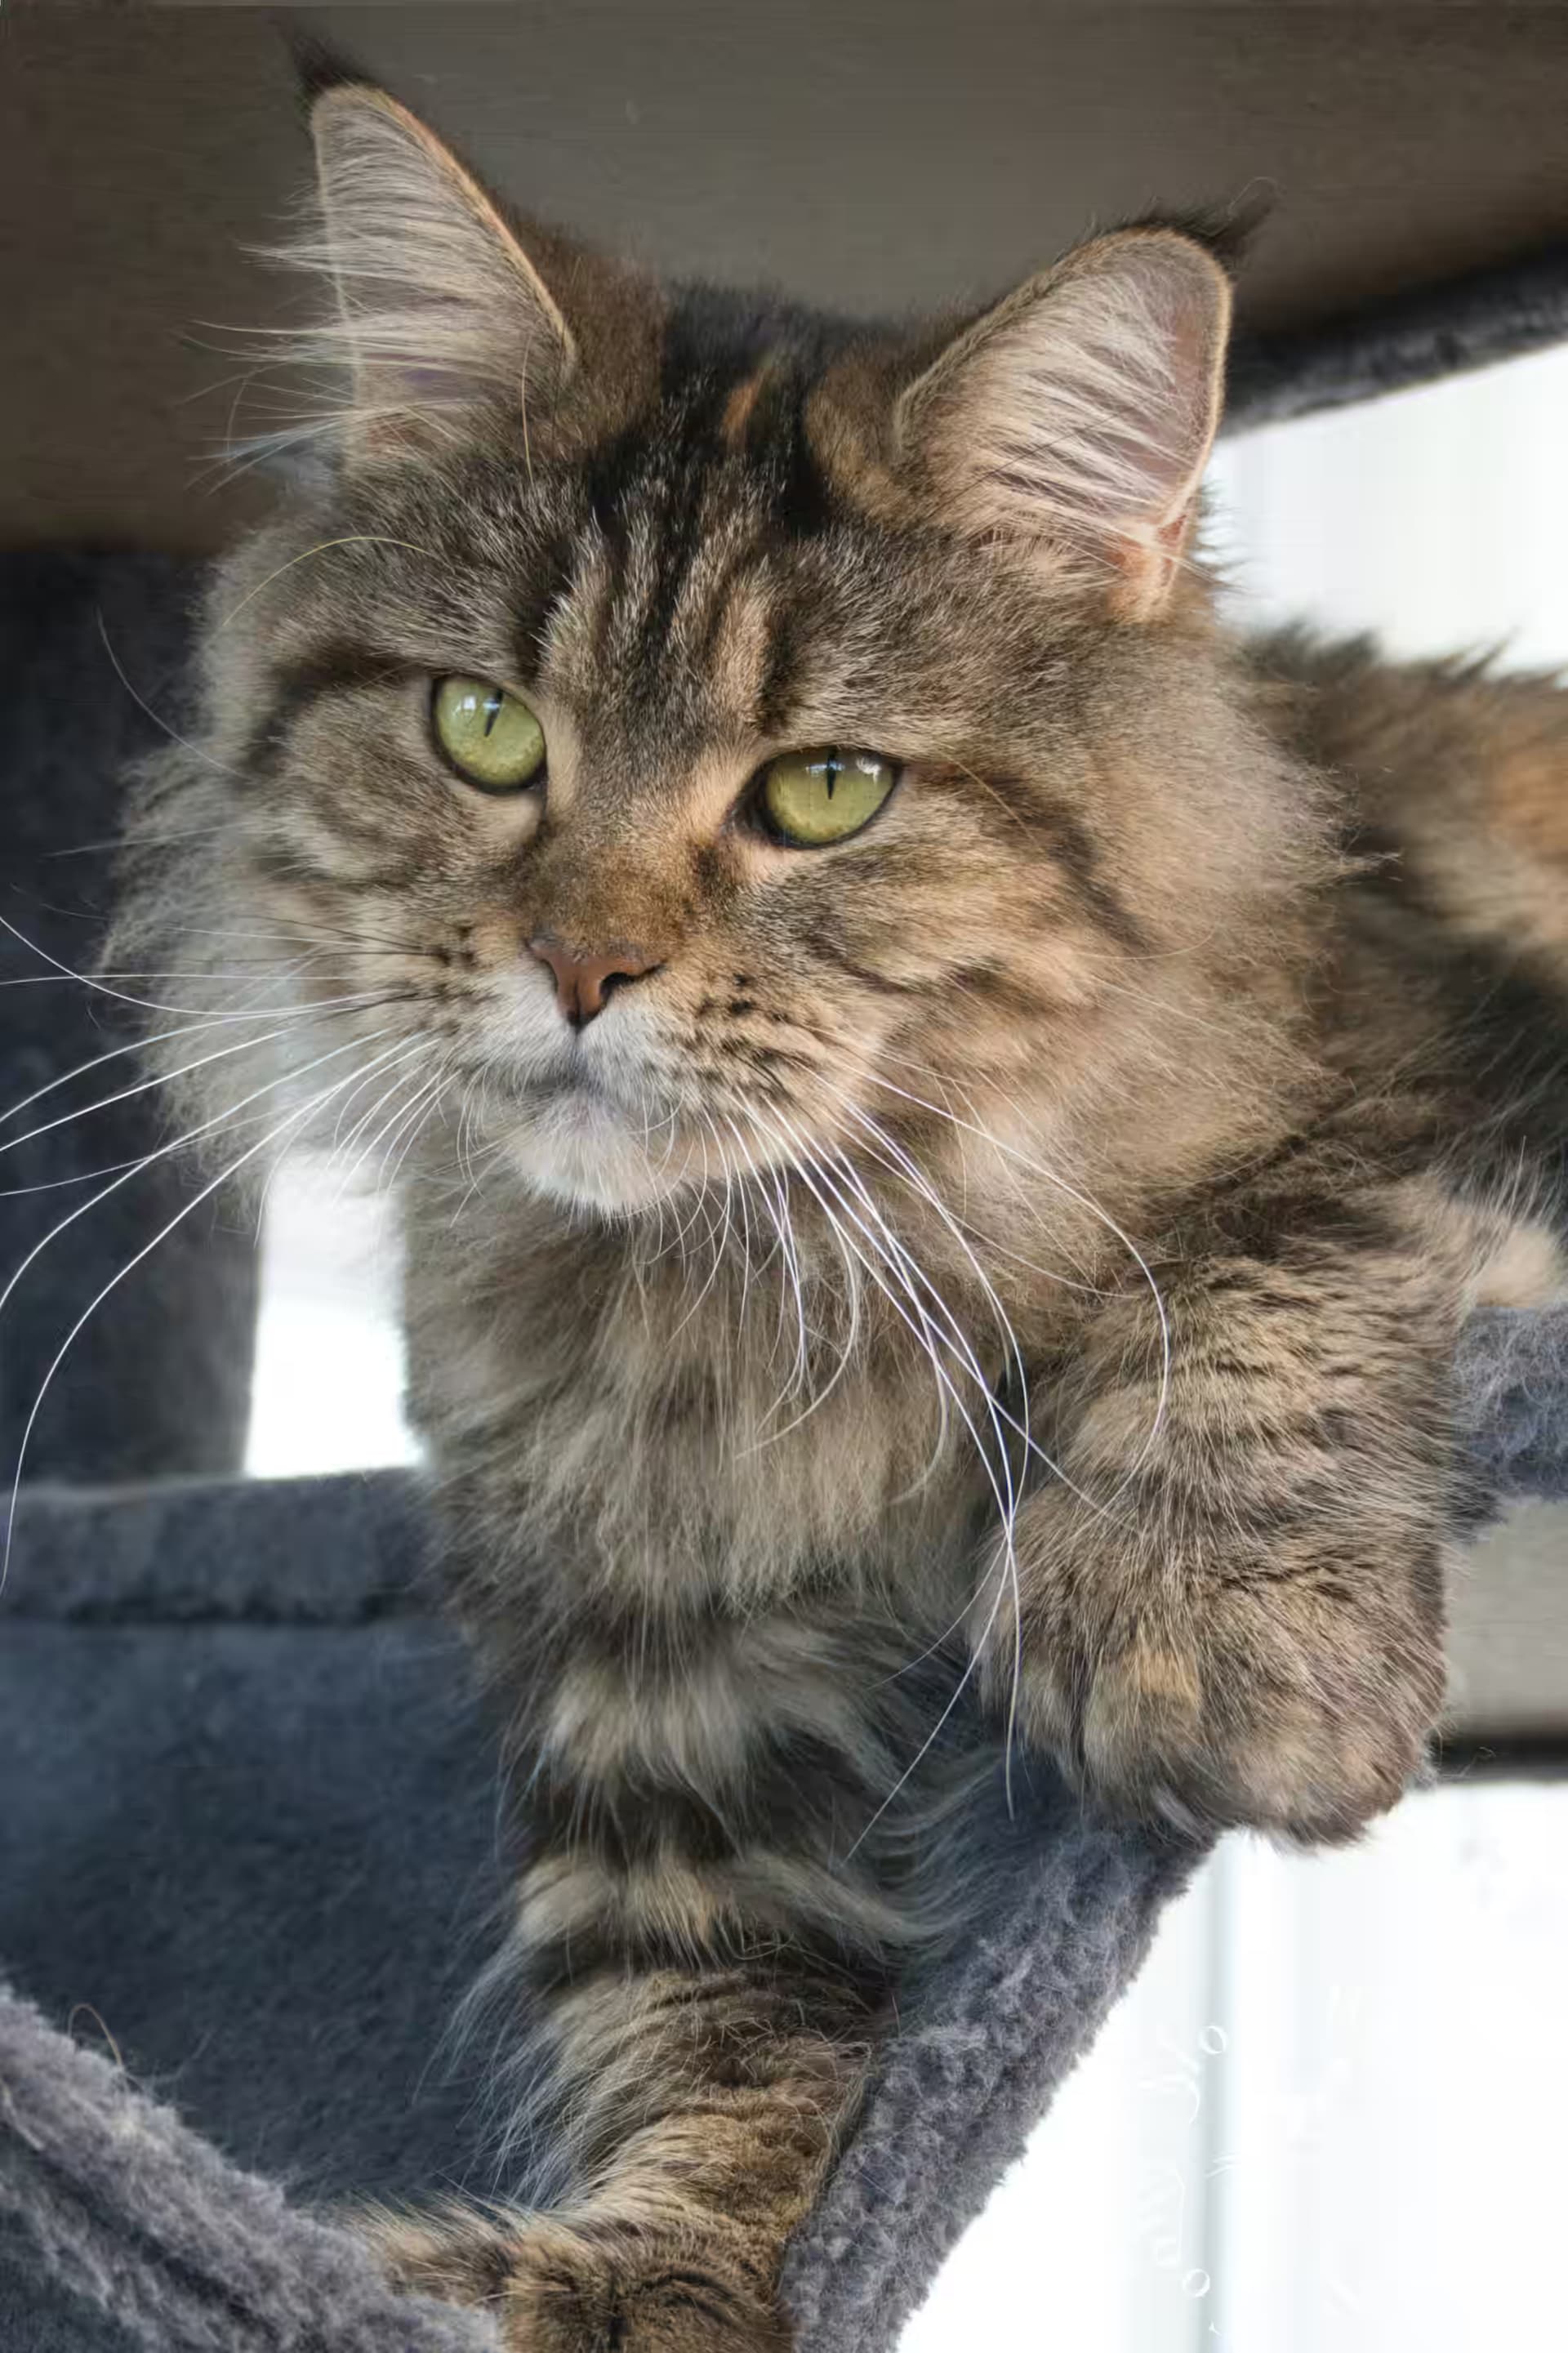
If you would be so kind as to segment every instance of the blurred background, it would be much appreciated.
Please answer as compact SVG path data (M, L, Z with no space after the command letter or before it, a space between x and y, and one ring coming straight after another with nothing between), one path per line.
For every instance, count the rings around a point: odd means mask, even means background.
M296 15L431 115L512 198L664 266L730 280L764 278L830 304L883 312L990 291L1102 221L1163 205L1272 206L1242 287L1245 329L1282 347L1389 299L1543 248L1568 233L1568 11L1459 6L1054 8L1033 0L739 8L689 0L558 0L519 7L343 7ZM1568 1936L1568 1529L1561 1514L1530 1506L1469 1556L1456 1591L1455 1737L1448 1773L1351 1854L1302 1860L1233 1839L1167 1918L1151 1965L907 2332L906 2353L966 2353L979 2343L1082 2353L1484 2353L1548 2342L1559 2308L1560 2121L1568 2105L1561 1989ZM275 237L307 166L283 37L261 10L14 9L0 19L0 545L209 554L266 504L266 482L216 464L226 439L268 428L270 390L225 355L291 297L241 249ZM1510 665L1568 662L1568 353L1552 350L1377 402L1237 434L1214 465L1208 545L1227 572L1237 624L1302 617L1331 631L1373 629L1399 655L1489 646ZM260 1231L259 1314L244 1461L259 1478L409 1461L395 1325L396 1243L381 1198L300 1162L270 1186ZM111 645L89 641L85 691L166 707L172 674L116 675ZM102 887L68 863L50 871L50 902L91 919ZM23 928L44 888L13 863L0 903Z

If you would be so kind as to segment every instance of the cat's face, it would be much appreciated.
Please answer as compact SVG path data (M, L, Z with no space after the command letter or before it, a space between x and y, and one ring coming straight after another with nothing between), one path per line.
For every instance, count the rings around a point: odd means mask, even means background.
M557 1199L618 1213L732 1171L827 1166L835 1146L888 1155L909 1106L1023 1103L1032 1117L1082 1091L1130 971L1164 955L1246 866L1249 797L1221 776L1205 614L1179 575L1215 418L1227 305L1223 276L1200 248L1169 231L1104 239L956 334L850 334L782 311L664 295L537 239L551 282L443 149L384 99L338 90L317 110L327 237L355 386L344 458L324 496L250 549L231 574L210 657L231 794L226 890L296 951L299 995L373 994L363 1032L461 1105L483 1148Z
M1102 874L1081 809L1093 782L1072 719L1072 675L1090 655L1070 627L1050 631L984 563L955 569L951 552L847 516L799 529L769 480L769 457L725 449L710 395L670 401L616 467L524 470L458 458L442 470L442 515L391 478L331 517L363 543L297 565L283 647L268 629L268 835L282 816L289 848L259 879L274 916L321 955L319 993L406 986L405 1015L488 1103L487 1131L545 1191L614 1208L747 1158L768 1165L897 1109L894 1085L926 1096L993 1070L1016 1085L1071 1022L1104 955L1137 944L1136 919ZM791 838L770 802L809 835L862 818L842 839ZM847 770L787 757L837 746ZM486 776L536 759L526 777L498 788ZM1049 695L1024 688L1047 666L1060 674Z

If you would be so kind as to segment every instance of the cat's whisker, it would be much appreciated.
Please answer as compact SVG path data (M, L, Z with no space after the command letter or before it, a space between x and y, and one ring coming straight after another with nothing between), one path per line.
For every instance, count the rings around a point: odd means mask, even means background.
M775 1363L783 1342L784 1317L789 1297L785 1238L777 1204L769 1188L769 1173L759 1168L742 1133L728 1111L720 1113L733 1140L744 1173L741 1182L739 1195L744 1228L742 1289L740 1314L742 1324L752 1282L777 1256L781 1266L780 1302L769 1361ZM755 1261L755 1240L751 1212L751 1188L754 1184L758 1208L765 1216L773 1236L773 1244L760 1262ZM788 1387L787 1382L764 1420L783 1403Z
M1013 1603L1013 1655L1004 1745L1004 1773L1009 1810L1012 1803L1013 1753L1023 1675L1023 1619L1016 1538L1017 1512L1022 1501L1021 1484L1013 1473L1005 1436L997 1425L1004 1421L1022 1438L1026 1460L1031 1453L1059 1481L1078 1494L1080 1491L1064 1471L1035 1440L1029 1427L1027 1371L1014 1327L984 1273L966 1249L965 1254L983 1283L1017 1373L1023 1419L1014 1417L991 1388L986 1389L987 1408L1002 1457L1008 1464L1008 1505L1002 1521L1003 1544L995 1569L999 1579L998 1593L986 1620L980 1648L993 1627L1005 1588ZM915 1170L916 1189L951 1229L952 1221L933 1190ZM969 1613L964 1611L931 1647L940 1648L951 1634L959 1630ZM929 1289L929 1280L911 1257L910 1266ZM984 1377L972 1363L971 1377ZM952 1324L951 1311L943 1309L947 1321ZM867 1121L875 1134L877 1124Z
M941 1224L952 1237L990 1309L1019 1381L1026 1421L1027 1418L1027 1371L1016 1331L991 1278L975 1254L961 1227L941 1198L928 1176L904 1149L845 1092L833 1090L870 1141L873 1155L935 1214Z
M918 1095L909 1098L962 1129L965 1123L957 1118L946 1098L951 1091L963 1106L973 1131L993 1147L997 1142L977 1111L973 1090L948 1073L907 1056L900 1058L901 1068L922 1074L944 1098L940 1104L925 1104ZM997 1168L987 1173L1007 1182L1016 1204L1037 1228L1047 1232L1054 1245L1060 1248L1085 1278L1082 1283L1069 1283L1090 1296L1108 1296L1104 1287L1089 1282L1088 1268L1072 1252L1066 1236L1054 1226L1047 1226L1042 1205L1025 1189L1016 1166L1005 1158ZM989 1077L984 1082L988 1091L1015 1115L1021 1128L1035 1134L1038 1130L1018 1100ZM1067 1285L1070 1280L1051 1268L1032 1269ZM963 1162L965 1187L969 1182L967 1155ZM871 1073L877 1084L887 1083Z
M364 1113L355 1122L346 1136L340 1141L335 1123L327 1166L345 1163L358 1138L386 1113L389 1119L397 1113L387 1110L409 1081L417 1077L421 1060L431 1041L424 1032L404 1040L398 1054L388 1059L393 1071ZM373 1155L386 1131L384 1124L342 1172L333 1197L334 1203L342 1201L351 1189L362 1167ZM359 1081L340 1110L339 1120L368 1077L368 1073ZM412 1066L399 1070L399 1063Z
M361 1118L356 1120L346 1139L342 1135L342 1122L359 1091L357 1084L339 1106L329 1142L329 1161L339 1156L343 1149L352 1148L354 1141L388 1099L385 1089ZM405 1040L405 1052L407 1057L416 1054L426 1042L426 1035L421 1030ZM362 1079L360 1086L367 1082Z
M0 1189L0 1199L21 1198L47 1191L68 1189L143 1166L146 1155L136 1155L120 1162L101 1166L94 1169L77 1171L68 1176L34 1185ZM236 1133L268 1114L262 1113L231 1120L226 1133Z
M108 1050L67 1071L57 1074L0 1113L2 1126L47 1095L118 1059L142 1055L149 1047L204 1033L213 1026L210 1017L171 1030L156 1033L145 1039L136 1039Z
M796 1336L795 1366L784 1396L798 1396L809 1381L809 1338L805 1303L805 1288L798 1241L789 1207L788 1189L780 1172L770 1166L763 1172L768 1182L770 1208L779 1240L781 1254L781 1292L779 1326L781 1333L791 1299L795 1304Z
M861 1323L860 1277L858 1263L831 1214L826 1222L845 1270L847 1324L836 1365L824 1387L809 1392L807 1404L792 1419L775 1431L767 1429L774 1414L804 1387L809 1388L809 1363L804 1360L799 1377L786 1387L763 1418L754 1446L778 1443L806 1421L832 1395L854 1357L858 1345ZM803 1300L801 1328L803 1350L806 1342ZM751 1112L753 1124L758 1124L755 1112Z
M75 970L31 939L4 915L0 915L0 928L49 967L53 975L76 983L88 991L138 1008L214 1020L249 1020L277 1018L278 1008L262 1008L258 1014L170 1004L133 995L109 987L93 976ZM371 997L378 992L369 991L358 994ZM329 1004L349 1000L324 1000Z
M690 1213L681 1230L680 1263L683 1280L689 1271L693 1253L689 1244L701 1219L710 1240L712 1229L712 1220L706 1196L708 1155L705 1143L703 1146L703 1180L691 1188L691 1203ZM689 1148L686 1158L689 1162Z
M802 1139L784 1122L788 1162L814 1197L841 1244L850 1239L837 1214L841 1209L874 1255L869 1259L850 1240L866 1271L917 1340L931 1366L942 1393L956 1402L985 1470L994 1487L988 1457L973 1423L952 1387L937 1342L940 1337L910 1280L906 1267L883 1247L883 1242L867 1228L855 1208L846 1200L833 1178ZM908 1300L908 1305L889 1288L882 1270L894 1273ZM821 1188L826 1184L835 1198L829 1200Z
M1027 1369L1013 1324L984 1267L970 1249L959 1227L922 1170L879 1125L847 1096L843 1099L874 1140L892 1157L884 1161L935 1214L957 1241L991 1308L1018 1381L1022 1417L1015 1416L1001 1399L994 1399L995 1410L1021 1439L1026 1453L1037 1461L1094 1514L1107 1516L1110 1508L1082 1489L1035 1439L1030 1430Z
M842 1858L846 1863L853 1859L917 1771L951 1719L976 1672L1003 1599L1011 1592L1017 1613L1017 1569L1013 1537L1011 1468L1004 1447L999 1474L942 1359L928 1318L897 1262L891 1265L910 1300L909 1310L887 1282L878 1262L884 1255L875 1235L866 1229L854 1208L842 1203L851 1226L861 1234L873 1257L865 1260L867 1272L918 1341L931 1363L940 1388L946 1393L969 1434L1001 1516L1003 1534L997 1592L954 1688L928 1735ZM834 1208L814 1181L812 1168L832 1187L819 1162L805 1163L792 1154L792 1165L831 1223L837 1223Z
M773 1247L759 1264L756 1258L757 1242L752 1218L752 1192L754 1185L761 1207L768 1207L759 1170L742 1132L727 1110L719 1114L732 1138L738 1155L739 1180L736 1194L742 1224L742 1289L737 1328L743 1331L752 1286L774 1254L782 1250L782 1237L773 1219ZM782 1396L763 1418L764 1425L782 1401ZM776 1359L778 1336L775 1332L774 1355Z
M1084 1210L1118 1240L1132 1259L1150 1293L1157 1316L1161 1338L1161 1369L1158 1396L1151 1427L1117 1490L1117 1496L1131 1484L1158 1440L1168 1402L1172 1363L1172 1346L1168 1315L1159 1285L1144 1256L1129 1234L1103 1208L1041 1162L1032 1159L974 1122L963 1121L877 1073L875 1082L922 1109L951 1121L956 1126L973 1133L1003 1158L1015 1161L1026 1171L1042 1178Z
M312 916L309 938L297 925L287 929L238 926L205 927L180 922L178 934L183 941L207 938L306 951L311 958L335 949L362 952L373 947L393 953L417 954L417 942L401 934L370 927L357 919L352 928Z
M727 1113L721 1114L735 1141L741 1155L737 1164L734 1197L741 1231L741 1294L737 1313L737 1334L743 1335L746 1327L748 1309L755 1271L755 1240L751 1215L750 1188L753 1173L749 1156L740 1146L739 1135Z
M149 1047L209 1032L218 1024L214 1016L120 1045L48 1080L0 1113L2 1126L42 1099L115 1060L131 1056L141 1057ZM127 1099L163 1085L221 1056L215 1055L178 1066L134 1087L125 1089L0 1144L0 1153ZM7 1199L98 1179L136 1165L132 1159L35 1186L7 1188L0 1196ZM353 1000L339 1000L320 1008L304 1008L288 1017L286 1027L224 1050L224 1053L237 1053L292 1033L318 1011L336 1009ZM371 1004L390 1001L372 991L367 997Z
M5 1585L14 1542L17 1510L28 1448L37 1421L55 1377L75 1341L97 1310L135 1268L142 1264L190 1215L241 1169L301 1124L346 1080L322 1090L281 1120L205 1184L100 1289L72 1325L47 1369L23 1428L9 1498L4 1547L0 1556L0 1591ZM15 1289L16 1276L0 1297L0 1312ZM23 1263L22 1272L37 1253L36 1249Z
M991 1479L1002 1517L1003 1546L999 1566L1014 1600L1015 1657L1005 1753L1010 1799L1012 1739L1022 1667L1022 1627L1014 1534L1020 1495L1004 1424L1019 1432L1026 1444L1064 1481L1065 1476L1031 1440L1027 1426L1027 1388L1021 1353L1010 1322L983 1271L967 1251L971 1265L984 1288L1019 1374L1026 1418L1021 1423L1000 1404L966 1335L924 1269L893 1232L848 1156L836 1149L831 1157L871 1223L861 1227L875 1247L892 1262L926 1332L942 1340L979 1390L996 1445L1000 1479ZM929 1312L921 1304L916 1293L924 1293L933 1303L941 1322L932 1327ZM946 1221L943 1206L921 1180L920 1189ZM978 1448L978 1434L966 1413L966 1426ZM826 1174L820 1155L816 1166Z
M87 1117L173 1083L178 1080L236 1055L254 1052L296 1032L292 1022L264 1032L259 1036L239 1039L54 1118L0 1142L0 1155Z
M195 968L112 967L98 966L95 978L119 981L178 980L235 981L265 978L270 986L281 986L288 976L235 971L219 972ZM65 986L79 977L74 974L45 974L0 980L0 987Z
M216 759L199 746L192 743L157 712L139 691L127 675L110 642L102 611L100 607L96 617L99 633L110 662L121 684L132 700L152 723L190 756L218 774L243 782L241 772Z
M700 1310L718 1279L723 1261L723 1246L728 1234L728 1190L729 1174L721 1142L711 1122L702 1115L704 1125L712 1142L726 1178L725 1218L722 1229L714 1221L710 1225L709 1237L712 1248L710 1268L707 1278L669 1336L669 1345L672 1348ZM704 1160L702 1195L706 1195L708 1187L708 1163L707 1145L703 1144Z
M440 1070L419 1077L417 1065L412 1075L418 1079L412 1096L394 1110L374 1138L370 1151L375 1157L375 1172L371 1197L378 1200L389 1189L394 1155L442 1081Z
M717 1204L718 1226L714 1262L715 1279L721 1265L727 1263L735 1235L734 1192L736 1177L716 1123L709 1113L703 1113L704 1124L712 1140L719 1163L723 1191ZM727 1343L735 1336L726 1324L722 1329Z
M330 969L323 966L319 955L301 958L289 965L219 969L214 967L142 968L100 965L94 976L112 981L189 981L230 984L242 988L294 993L279 1006L258 1002L254 994L246 1008L265 1015L291 1009L309 1010L313 1004L331 1000L313 999L298 992L297 984L307 978L310 986L363 978L362 965L371 959L405 957L406 951L373 949L361 951L353 964ZM215 1013L237 1008L232 998L216 1003L208 1009ZM39 976L39 981L54 979L56 976Z
M433 551L403 539L378 533L355 533L323 541L292 557L271 573L254 587L215 626L214 634L220 634L230 627L242 612L279 579L300 565L338 548L358 545L386 545L398 547L436 561Z
M0 988L58 987L68 981L76 981L79 976L74 974L52 973L42 975L34 975L7 978L0 981Z
M142 1155L92 1198L68 1213L26 1253L0 1291L0 1315L35 1261L65 1231L146 1168L190 1146L226 1124L251 1103L303 1077L338 1055L372 1042L384 1030L365 1039L351 1039L300 1067L283 1073L196 1125Z
M1019 1253L952 1208L934 1190L929 1174L846 1092L834 1091L858 1121L874 1134L897 1161L898 1170L954 1231L955 1239L968 1238L991 1254L1038 1278L1088 1297L1105 1297L1104 1286L1084 1282ZM1019 1204L1037 1224L1041 1222L1038 1207L1023 1192L1016 1171L1008 1166L1002 1172ZM961 1162L961 1171L967 1193L968 1163Z
M875 1245L894 1267L912 1300L922 1294L931 1302L941 1321L933 1325L923 1304L917 1307L924 1324L940 1335L989 1401L992 1387L956 1317L912 1252L894 1233L847 1155L835 1149L829 1156L841 1182L847 1187L865 1217L872 1221ZM826 1176L828 1163L819 1152L814 1162L818 1171Z
M997 1496L1008 1546L1021 1497L1006 1430L1021 1428L1003 1406L966 1332L919 1260L895 1234L848 1156L836 1149L831 1159L860 1205L881 1250L897 1271L907 1296L918 1303L928 1299L931 1306L917 1303L922 1325L952 1356L983 1398L984 1413L994 1442L1004 1495ZM1012 1328L1002 1317L1005 1349Z
M1004 1751L1008 1801L1011 1805L1013 1746L1023 1670L1022 1615L1015 1535L1021 1492L1002 1424L1005 1423L1022 1438L1026 1458L1031 1452L1077 1493L1076 1485L1035 1440L1030 1430L1027 1369L1015 1328L992 1282L922 1172L864 1113L858 1114L877 1144L885 1145L904 1165L899 1172L954 1236L991 1309L1018 1381L1022 1419L1011 1415L984 1377L970 1343L919 1261L898 1241L847 1155L834 1154L866 1209L935 1303L972 1377L984 1388L987 1411L1006 1471L1007 1506L1004 1514L1002 1562L1014 1607L1014 1652Z
M700 1139L703 1163L701 1178L696 1191L696 1198L703 1221L703 1239L708 1248L712 1271L716 1275L719 1261L717 1246L720 1230L720 1219L710 1177L708 1140L706 1136ZM705 1297L711 1285L711 1277L704 1284L701 1295Z
M466 1181L466 1188L450 1220L453 1227L458 1224L478 1187L479 1178L473 1163L471 1128L475 1107L476 1081L470 1076L463 1081L459 1095L458 1113L455 1142L455 1152L460 1176Z
M388 1191L398 1182L405 1165L422 1134L439 1112L452 1081L449 1054L433 1081L434 1092L403 1143L384 1181Z
M39 863L84 855L102 854L119 856L136 837L132 832L95 841L72 845L39 853ZM203 828L160 829L155 838L160 842L203 840L229 838L233 827L221 825ZM98 921L96 915L81 910L80 921Z
M68 1176L22 1187L0 1187L0 1200L19 1199L47 1191L68 1189L75 1186L92 1182L140 1165L140 1155L130 1159L88 1170L74 1172Z
M674 1246L676 1254L683 1271L689 1262L688 1241L702 1208L701 1193L698 1191L685 1217L678 1222ZM666 1166L674 1141L673 1131L666 1150Z

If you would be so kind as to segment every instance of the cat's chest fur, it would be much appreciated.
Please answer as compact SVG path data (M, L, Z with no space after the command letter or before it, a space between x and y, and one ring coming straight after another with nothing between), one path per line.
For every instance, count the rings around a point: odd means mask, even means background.
M532 1204L470 1227L411 1220L405 1284L412 1407L443 1484L453 1487L522 1581L604 1593L637 1608L689 1603L709 1595L750 1606L826 1582L900 1593L915 1615L942 1605L987 1520L1000 1514L1005 1409L986 1405L984 1382L1002 1370L975 1357L980 1381L958 1359L957 1323L909 1295L900 1300L807 1247L774 1252L670 1227L662 1243L619 1229L576 1229Z

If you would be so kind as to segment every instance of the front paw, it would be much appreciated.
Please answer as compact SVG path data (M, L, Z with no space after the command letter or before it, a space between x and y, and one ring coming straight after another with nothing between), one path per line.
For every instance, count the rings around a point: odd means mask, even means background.
M667 2233L587 2223L563 2229L545 2221L535 2225L520 2243L501 2307L503 2343L521 2353L788 2353L789 2331L773 2306L759 2299L748 2272L731 2259L730 2251L706 2233Z
M995 1705L1013 1714L1024 1737L1053 1749L1084 1794L1117 1815L1163 1820L1187 1831L1247 1824L1300 1841L1346 1841L1396 1801L1420 1767L1442 1704L1445 1679L1435 1551L1408 1558L1409 1538L1392 1539L1385 1557L1333 1549L1251 1558L1214 1547L1184 1559L1176 1542L1164 1551L1073 1511L1070 1545L1037 1525L1031 1547L1020 1555L1016 1619L1005 1564L996 1564L1004 1586L980 1644L986 1685Z
M717 2221L683 2228L599 2215L500 2217L451 2209L429 2218L376 2218L365 2226L380 2258L396 2284L406 2290L487 2309L508 2353L788 2353L791 2333L763 2291L742 2232Z

